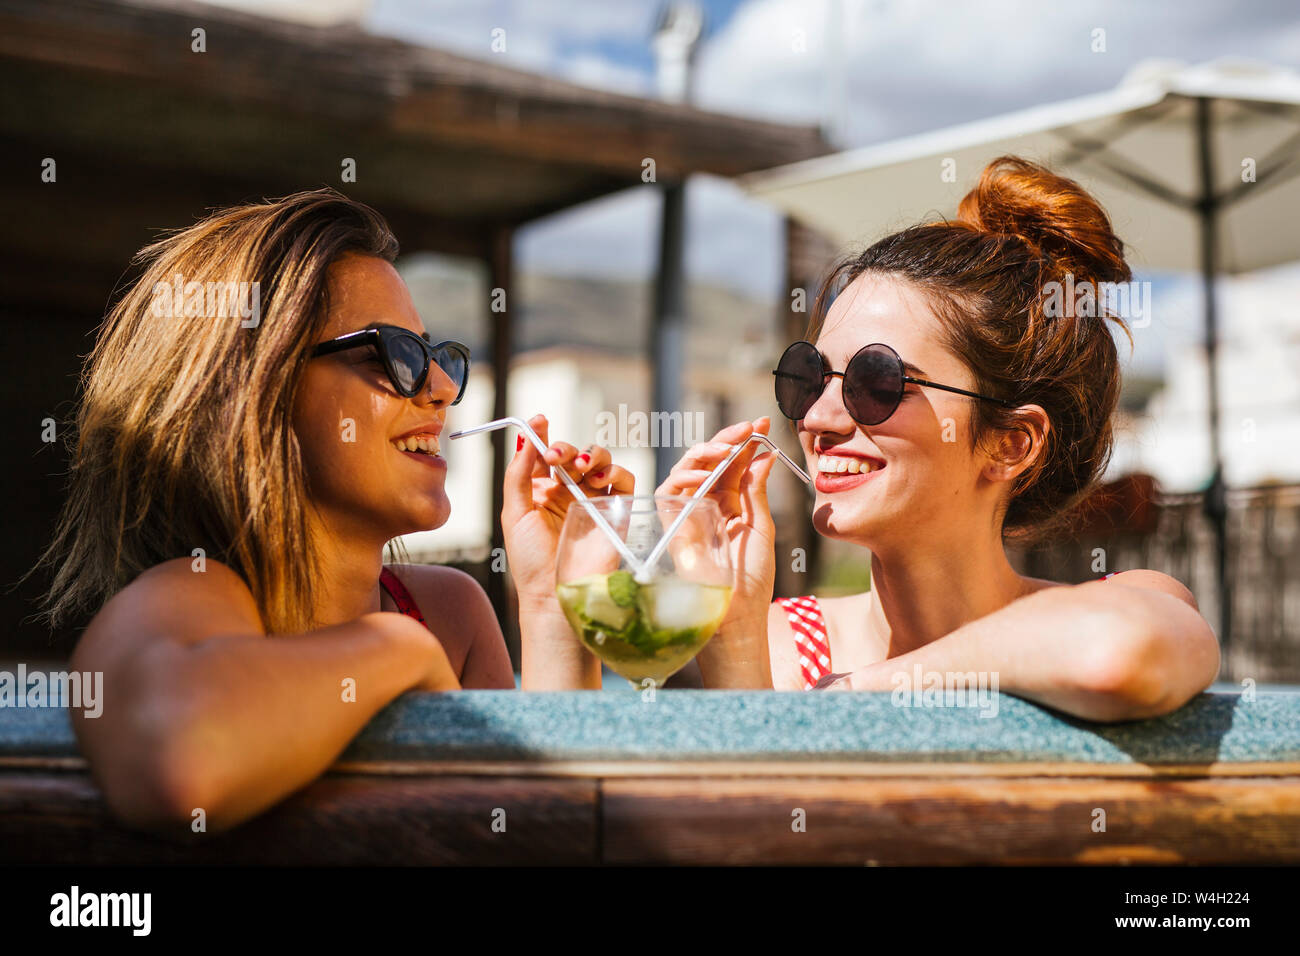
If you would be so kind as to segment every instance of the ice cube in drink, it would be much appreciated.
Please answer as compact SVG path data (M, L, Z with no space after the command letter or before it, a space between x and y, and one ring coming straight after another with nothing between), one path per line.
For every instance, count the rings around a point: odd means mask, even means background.
M621 675L640 687L647 678L659 685L691 660L711 638L727 612L732 589L728 586L705 584L669 576L640 585L627 570L603 574L592 574L557 586L557 594L567 619L585 646Z

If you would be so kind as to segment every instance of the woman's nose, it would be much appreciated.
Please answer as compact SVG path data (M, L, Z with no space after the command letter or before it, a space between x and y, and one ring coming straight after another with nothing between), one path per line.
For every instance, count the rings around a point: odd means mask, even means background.
M429 395L431 404L448 406L456 397L458 390L458 386L436 362L431 362L425 385L419 395Z
M842 377L832 375L827 381L820 395L804 416L803 425L806 430L816 433L849 434L855 430L856 424L848 413L842 398Z

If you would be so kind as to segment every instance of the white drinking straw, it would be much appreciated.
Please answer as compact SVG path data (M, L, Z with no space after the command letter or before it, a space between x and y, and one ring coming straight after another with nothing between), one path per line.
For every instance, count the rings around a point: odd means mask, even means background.
M597 526L604 532L623 558L634 570L639 578L641 571L641 563L627 547L619 535L608 523L595 506L563 468L551 467L552 472L557 474L576 500L582 505ZM546 445L526 421L516 417L507 417L452 433L449 438L453 440L470 435L497 430L512 425L517 426L531 441L540 454L544 455L548 449Z
M636 571L635 577L640 584L648 583L658 562L672 538L694 509L697 504L709 491L738 455L752 441L762 441L806 484L811 482L811 477L766 435L755 432L744 441L732 447L730 452L696 491L669 528L648 556L643 566Z
M552 465L552 469L632 568L639 583L649 583L654 568L669 543L698 503L710 490L739 454L750 442L759 441L765 444L807 485L812 478L767 436L757 432L734 446L726 457L695 492L643 564L636 557L565 470ZM548 448L528 423L518 417L508 417L460 430L449 435L452 440L475 434L493 431L513 425L519 427L542 455Z

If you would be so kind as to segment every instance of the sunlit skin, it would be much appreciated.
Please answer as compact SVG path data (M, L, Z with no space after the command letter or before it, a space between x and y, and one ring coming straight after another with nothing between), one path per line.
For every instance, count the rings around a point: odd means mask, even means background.
M384 543L401 534L435 529L447 522L451 507L445 491L446 457L455 457L444 430L456 385L433 363L422 393L409 400L394 389L374 348L358 348L316 358L309 365L295 402L294 428L300 442L316 508L312 518L320 546L322 578L331 588L321 610L328 624L392 606L387 594L377 584ZM556 442L541 461L530 442L518 449L506 475L505 527L510 568L524 616L546 623L526 630L524 687L546 676L563 661L539 662L527 639L558 630L554 619L560 612L554 594L554 549L572 495L550 475L548 466L564 466L590 496L634 491L632 474L612 464L609 450L597 445L581 451L568 443ZM429 337L404 282L392 265L373 256L343 256L330 269L328 320L318 342L381 323L398 326ZM460 603L453 610L468 617L438 634L453 661L464 658L463 642L472 634L495 634L493 686L513 686L498 624L484 601ZM413 432L439 437L440 457L398 450L394 441ZM547 419L539 415L529 422L547 442ZM589 681L591 665L582 661L581 674ZM428 578L428 568L414 572ZM566 623L561 636L571 637Z
M1146 570L1125 571L1106 580L1070 586L1019 575L1009 564L1001 538L1002 521L1015 479L1042 453L1051 422L1041 406L1019 408L1024 430L990 436L980 448L969 439L975 399L908 383L898 409L883 424L862 426L844 408L839 377L832 377L797 429L809 472L815 476L820 453L866 457L884 466L862 479L818 482L812 517L818 533L868 548L873 589L863 594L823 601L835 672L829 689L892 690L894 674L919 663L926 671L998 671L1002 689L1096 721L1128 719L1172 711L1213 681L1219 662L1217 642L1187 589L1169 576ZM706 686L803 687L791 631L781 607L770 604L775 570L775 533L764 490L774 458L742 454L713 492L727 518L737 572L736 594L723 627L698 660ZM878 342L891 346L912 368L909 375L978 392L971 370L944 346L937 318L920 290L894 277L861 275L834 301L815 345L838 372L861 347ZM688 494L734 442L771 427L769 418L730 426L684 456L659 491Z
M134 826L188 830L194 807L204 807L209 831L223 830L254 816L321 775L377 711L403 692L515 687L500 625L482 587L467 574L451 568L409 564L398 571L429 626L399 613L379 583L385 543L398 535L440 527L451 513L444 485L447 464L399 450L391 441L414 431L437 437L447 455L445 431L455 385L433 364L422 391L410 399L395 391L372 347L312 358L295 394L292 425L308 483L308 523L320 565L314 588L315 627L302 633L269 635L247 583L224 563L210 559L198 574L187 556L150 567L108 601L89 624L72 657L76 669L103 672L107 705L100 720L71 716L78 741L116 817ZM591 495L633 493L633 475L611 464L608 450L556 442L542 456L528 444L512 457L505 476L503 522L509 566L519 599L524 689L599 685L599 663L578 645L554 595L555 544L571 498L549 468L562 466ZM380 323L425 331L405 285L391 264L371 256L345 255L329 266L329 312L314 344ZM546 418L538 414L529 423L548 442Z
M869 614L867 628L837 628L831 661L855 662L892 657L910 651L1049 583L1021 577L1011 568L1001 541L1001 523L1011 482L1033 459L1008 467L972 445L969 428L977 399L908 383L898 407L887 421L871 427L856 424L843 404L841 379L834 376L798 428L810 475L817 477L818 454L858 454L881 460L885 466L848 491L816 493L812 520L819 533L863 546L871 551L873 590L859 596L858 607L828 609ZM919 292L909 285L868 275L851 285L832 307L816 344L835 371L842 371L855 352L868 342L889 344L912 368L911 376L978 392L971 371L940 343L940 326ZM1040 435L1050 427L1041 407L1026 408ZM1004 453L1024 455L1026 435L1015 433ZM902 602L894 598L917 593L928 595L923 603Z
M399 394L389 381L375 348L357 348L310 360L295 398L293 422L308 479L314 511L309 516L319 553L322 597L317 609L322 625L343 621L380 609L379 574L384 543L401 534L438 528L446 522L452 509L445 490L446 460L399 451L392 441L415 430L441 436L457 386L433 363L423 392L411 400ZM390 264L373 256L344 256L329 269L329 314L318 343L379 323L403 327L423 336L426 331L402 279Z

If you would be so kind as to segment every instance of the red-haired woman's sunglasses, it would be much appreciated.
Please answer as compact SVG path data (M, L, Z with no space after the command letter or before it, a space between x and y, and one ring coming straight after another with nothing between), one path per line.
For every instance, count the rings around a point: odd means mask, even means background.
M312 358L370 345L376 349L387 374L395 389L405 397L413 397L421 391L426 381L431 362L436 364L451 380L457 388L456 398L449 404L456 405L464 395L470 363L470 353L468 347L453 341L445 341L435 345L408 329L385 324L347 334L319 344L312 350Z
M841 377L843 402L851 417L860 424L870 426L881 424L891 416L899 406L907 383L940 389L1012 407L1011 402L906 375L903 360L890 346L880 343L869 344L853 355L843 372L832 371L824 357L812 343L800 340L787 348L774 371L777 403L786 418L801 421L819 398L831 377Z

